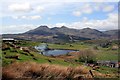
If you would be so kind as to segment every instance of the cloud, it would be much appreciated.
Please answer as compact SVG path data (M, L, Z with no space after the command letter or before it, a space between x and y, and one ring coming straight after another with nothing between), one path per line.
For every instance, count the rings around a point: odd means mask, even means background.
M81 16L83 14L91 14L93 11L92 6L88 3L86 3L86 4L79 8L78 6L78 9L72 12L74 16Z
M91 14L93 11L92 6L89 4L85 4L82 9L82 12L87 14Z
M57 23L53 25L49 25L51 24L47 25L51 27L51 28L54 27L58 27L65 26L71 28L80 29L87 28L87 27L99 30L103 30L101 31L106 30L111 30L118 29L118 14L116 13L112 13L108 14L108 16L106 19L102 20L90 20L86 17L82 17L84 18L80 21L69 23Z
M44 7L40 6L37 6L35 9L36 12L40 12L44 11Z
M57 23L54 25L49 25L53 27L54 26L59 27L63 26L63 25L68 27L71 28L80 29L87 28L87 27L99 30L109 30L118 29L118 14L116 13L110 13L109 15L108 13L108 18L107 18L103 20L90 20L86 18L88 17L82 17L84 18L80 21L69 23Z
M57 26L59 27L63 25L73 28L81 29L87 27L89 27L102 30L115 29L117 29L117 25L116 25L118 22L117 15L115 14L113 14L113 10L115 12L117 12L115 8L117 3L114 4L114 3L79 3L71 3L67 2L67 3L62 2L58 3L58 2L56 3L48 1L47 3L39 1L40 0L35 1L31 1L25 2L23 4L23 0L16 0L15 2L10 1L9 3L6 1L7 4L3 4L2 7L3 5L2 9L4 9L2 15L7 15L3 17L4 19L4 23L3 25L19 24L18 27L22 25L21 24L26 24L26 23L27 20L31 20L31 24L39 24L39 22L39 21L37 22L33 21L36 20L42 19L43 21L40 22L41 23L47 23L47 21L50 25L50 21L52 25L51 27ZM97 20L93 19L89 20L89 19L84 16L86 16L91 18L96 16L98 16L93 14L100 13L101 20ZM75 17L76 16L81 16L82 20ZM107 14L108 14L108 19L104 19ZM13 28L9 30L7 31L14 32L12 29L14 29ZM13 16L14 19L12 19L9 17L12 16ZM21 32L24 31L24 28L23 28ZM71 16L72 13L75 16ZM12 20L10 22L7 20L11 20L10 19ZM83 15L85 14L90 14L88 15ZM19 19L17 20L13 20L15 19ZM63 23L59 23L59 21L61 22ZM7 29L9 26L6 27L6 28ZM112 13L112 14L110 14L108 13ZM19 29L18 33L20 31ZM50 15L53 14L55 15ZM76 21L79 20L81 21ZM77 22L72 22L75 21ZM70 14L70 18L69 16ZM52 17L52 21L51 19ZM24 13L21 13L22 12ZM20 23L19 22L20 20ZM66 23L67 22L69 23ZM25 29L26 31L26 28Z
M103 9L104 12L109 12L114 10L114 5L106 5L108 6L104 6Z
M34 20L41 19L43 18L39 15L34 15L32 16L12 16L13 19L21 19L30 20Z
M99 30L109 30L118 29L118 14L116 13L110 13L109 15L108 13L108 18L107 18L103 20L88 20L87 17L84 17L82 21L75 22L69 23L63 23L49 24L45 24L49 26L48 27L52 28L53 27L60 27L64 25L65 26L70 27L68 28L82 29L87 27ZM22 33L32 29L34 29L40 25L24 24L26 25L17 25L3 26L2 28L2 32L0 32L1 33L13 33L11 34L18 33Z
M74 11L73 14L75 16L81 16L82 13L79 11Z
M57 23L56 22L55 27L60 27L68 24L64 23Z
M115 6L110 4L104 3L97 3L93 2L95 3L83 3L85 4L81 6L81 5L76 7L75 11L74 9L72 13L74 16L78 16L78 17L83 15L84 14L91 14L95 12L95 11L100 12L98 11L103 12L109 12L114 11Z
M21 16L21 19L28 19L28 16ZM20 17L19 16L19 18L20 18Z
M103 20L89 20L85 18L81 21L76 22L72 22L74 23L68 25L69 27L74 28L81 29L87 27L88 27L100 30L107 30L118 29L118 14L116 13L110 13L109 15L108 13L108 18Z
M49 17L48 16L47 20L51 20L53 18Z
M29 3L20 3L22 4L14 3L16 4L12 4L8 6L8 8L10 11L17 12L28 12L32 10L32 9Z
M18 16L12 16L13 19L19 19Z
M35 28L39 26L35 25L29 24L26 24L22 25L17 25L3 26L2 28L2 32L0 32L0 33L4 34L3 33L7 34L11 34L22 33Z
M32 20L37 19L41 19L41 16L37 15L33 16L30 16L30 17Z

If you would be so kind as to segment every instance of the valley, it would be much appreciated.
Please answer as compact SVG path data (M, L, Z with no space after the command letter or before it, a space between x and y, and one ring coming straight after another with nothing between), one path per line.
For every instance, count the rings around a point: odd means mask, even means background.
M2 47L2 58L3 64L2 64L5 69L6 70L7 70L6 66L10 66L14 65L13 68L16 64L19 65L24 65L24 63L27 63L29 65L28 63L33 66L34 66L34 63L37 68L37 65L43 65L45 64L51 66L60 66L64 68L67 67L73 68L73 70L78 67L83 66L84 66L83 72L84 70L86 71L87 69L87 73L89 77L87 77L84 75L81 77L86 78L93 78L89 72L89 70L92 70L92 72L94 75L94 77L99 78L99 77L104 78L108 78L112 77L117 78L118 76L118 68L116 67L107 66L106 67L107 63L104 63L105 65L95 65L98 61L105 61L103 62L109 61L111 62L116 61L114 62L118 61L118 48L116 47L114 49L114 46L116 46L118 41L113 41L108 45L102 46L96 42L98 41L96 40L80 41L76 42L64 43L49 43L33 41L19 40L17 40L17 41L13 43L14 42L3 42ZM44 45L42 44L47 44L48 49L53 50L53 49L62 50L77 50L74 52L70 52L66 54L58 55L57 56L51 55L47 56L43 54L40 53L43 51L35 49L35 46ZM87 64L86 61L81 61L81 58L85 57L83 55L80 59L81 54L85 54L89 56L95 56L87 58L93 61L91 62L87 61ZM11 76L7 78L11 78L10 77L14 78L11 74ZM96 66L99 66L99 68L95 68L95 67ZM95 66L89 66L92 65L93 65L94 63ZM106 43L105 40L104 43ZM75 73L74 77L76 75ZM7 74L6 72L5 74ZM81 74L83 74L82 72ZM23 77L25 77L24 75ZM8 69L9 71L9 68ZM4 70L3 71L4 73ZM34 73L34 70L33 71Z

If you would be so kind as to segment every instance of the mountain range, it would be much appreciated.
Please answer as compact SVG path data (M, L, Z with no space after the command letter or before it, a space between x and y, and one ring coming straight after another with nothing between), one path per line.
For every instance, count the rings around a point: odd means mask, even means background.
M118 38L118 34L120 34L119 32L120 30L113 30L105 31L101 31L94 29L89 28L77 29L69 28L65 26L59 27L49 28L48 26L42 25L44 26L39 26L39 27L32 30L30 30L24 33L20 34L4 34L1 36L6 37L10 37L20 39L32 40L41 41L48 42L55 41L53 42L66 41L73 41L84 40L99 39L116 39Z

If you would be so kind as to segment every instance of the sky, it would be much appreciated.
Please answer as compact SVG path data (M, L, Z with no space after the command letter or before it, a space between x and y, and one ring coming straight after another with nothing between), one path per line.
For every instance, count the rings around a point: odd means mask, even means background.
M64 26L71 28L80 29L87 28L87 27L100 30L109 30L118 29L118 0L114 0L114 2L111 1L113 0L105 0L107 1L102 0L98 2L97 0L83 0L85 1L77 0L63 0L65 1L55 0L51 1L47 0L0 0L0 6L1 4L0 13L0 23L1 21L0 30L0 34L11 34L22 33L38 27L41 25L46 25L51 28L55 27L59 27Z

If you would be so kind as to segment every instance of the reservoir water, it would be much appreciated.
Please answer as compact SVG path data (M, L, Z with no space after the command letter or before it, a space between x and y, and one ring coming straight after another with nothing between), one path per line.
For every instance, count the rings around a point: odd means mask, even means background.
M48 45L46 44L42 44L38 46L35 46L36 49L42 52L40 52L40 53L47 56L52 56L50 55L56 56L66 54L70 52L75 52L75 50L64 50L56 49L52 50L48 49Z

